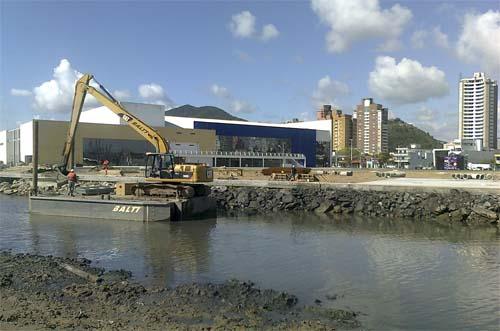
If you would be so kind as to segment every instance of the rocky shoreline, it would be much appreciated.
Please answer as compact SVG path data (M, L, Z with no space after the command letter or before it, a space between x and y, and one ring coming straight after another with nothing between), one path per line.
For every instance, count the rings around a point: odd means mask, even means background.
M10 181L0 181L0 193L5 195L28 196L33 189L33 184L32 186L31 180L23 179L17 179ZM38 187L38 193L46 195L63 195L67 194L68 190L68 185L65 180L58 183L54 182L50 182L49 185L44 185L40 184ZM77 185L77 190L80 188L90 188L96 186L113 188L115 184L106 182L96 182L86 181L84 182L79 182Z
M295 187L290 189L285 189L254 187L237 187L219 186L212 188L211 196L216 199L218 209L228 211L239 211L251 213L265 213L287 211L306 211L321 214L353 214L372 217L399 218L405 218L423 221L435 222L446 225L453 224L498 226L500 218L500 195L487 194L473 195L465 191L453 190L449 194L397 192L370 191L347 189Z
M0 256L0 329L44 330L48 329L67 330L95 329L104 330L224 330L247 329L270 330L319 330L350 329L359 327L355 312L323 308L317 299L317 306L300 306L296 296L284 292L257 289L253 283L233 280L220 284L186 284L171 288L147 288L130 280L130 273L122 270L106 272L102 269L91 267L89 259L72 259L26 254L14 254L8 251L1 251Z
M449 194L439 193L358 190L352 189L328 188L299 186L285 189L260 187L214 186L211 191L211 195L217 202L218 209L224 211L238 211L250 213L264 213L286 211L304 211L330 215L354 214L362 216L394 218L405 218L423 221L433 221L443 225L454 224L499 226L500 220L500 194L474 194L461 190L451 190ZM20 179L12 182L0 182L0 194L27 196L32 188L29 180ZM60 186L39 186L39 193L53 195L67 194L67 183ZM80 184L81 188L89 188L97 185L101 187L112 187L114 183L100 182L85 182Z

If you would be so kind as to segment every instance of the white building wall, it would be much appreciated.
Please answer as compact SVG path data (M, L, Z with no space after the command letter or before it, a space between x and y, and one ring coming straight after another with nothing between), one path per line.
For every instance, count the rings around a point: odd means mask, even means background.
M80 116L80 122L85 123L105 124L120 125L120 118L106 107L102 106L102 107L95 108L82 112Z
M1 131L0 132L0 163L7 164L7 131L5 130Z
M29 121L20 125L20 159L17 161L25 162L26 156L32 156L33 154L33 121Z
M312 129L317 130L328 131L331 135L332 125L332 121L330 120L318 120L316 121L307 121L303 122L289 123L283 124L283 126L293 128L297 128Z
M331 120L323 120L302 122L290 123L271 123L257 122L241 121L223 120L215 119L195 118L187 117L169 116L165 116L165 121L169 124L188 129L194 129L194 122L221 123L230 124L249 125L271 127L277 127L310 129L326 131L331 132Z
M122 102L122 104L128 112L136 116L150 126L163 127L164 125L164 116L165 108L163 105L147 104L140 103ZM123 125L127 124L117 115L106 107L103 106L95 108L82 112L79 122L88 123Z
M482 72L477 72L470 78L461 79L459 86L459 136L461 140L481 140L484 148L495 148L496 144L495 140L497 127L497 83L489 78Z
M167 126L174 126L187 129L194 129L194 124L195 120L199 120L203 121L205 119L200 119L185 117L169 116L165 116L164 118L166 123L164 124ZM214 121L206 120L208 122L212 122ZM223 121L220 122L223 123Z

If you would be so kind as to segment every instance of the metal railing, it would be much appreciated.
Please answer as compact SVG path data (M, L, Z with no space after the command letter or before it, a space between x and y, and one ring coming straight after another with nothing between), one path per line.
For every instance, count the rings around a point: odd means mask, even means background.
M172 150L172 154L179 156L191 156L222 157L254 157L265 158L269 157L271 158L275 157L284 158L295 158L304 159L306 155L299 153L272 153L250 152L242 152L236 151L232 152L222 151L206 151L176 150Z

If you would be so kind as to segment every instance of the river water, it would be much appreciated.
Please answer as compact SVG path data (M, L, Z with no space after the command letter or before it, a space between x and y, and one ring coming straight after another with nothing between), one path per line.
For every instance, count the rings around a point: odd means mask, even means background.
M147 285L174 285L187 282L220 282L232 278L254 281L258 287L287 291L297 295L301 304L314 304L315 299L321 300L323 306L350 309L361 313L360 319L365 329L382 330L496 330L500 329L500 236L496 229L441 228L433 225L407 221L393 221L355 218L336 220L311 214L300 215L280 214L269 216L221 216L216 219L175 223L154 223L146 224L134 222L62 218L28 215L26 198L0 196L0 249L60 256L89 258L99 267L132 270L135 279Z

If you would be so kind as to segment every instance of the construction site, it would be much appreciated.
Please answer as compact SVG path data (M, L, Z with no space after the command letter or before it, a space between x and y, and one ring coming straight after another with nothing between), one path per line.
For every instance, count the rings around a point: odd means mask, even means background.
M302 185L372 190L445 191L458 188L478 192L500 192L499 175L492 171L447 171L322 167L331 164L330 145L332 137L327 127L334 122L327 120L277 125L243 122L164 116L162 108L155 105L121 103L90 74L85 74L76 82L70 122L34 120L20 126L17 143L7 144L6 159L19 161L0 172L0 192L6 194L29 195L29 211L34 214L62 216L143 221L173 221L214 216L216 212L216 205L210 193L213 186L238 186L288 188ZM86 95L93 97L103 106L83 111Z

